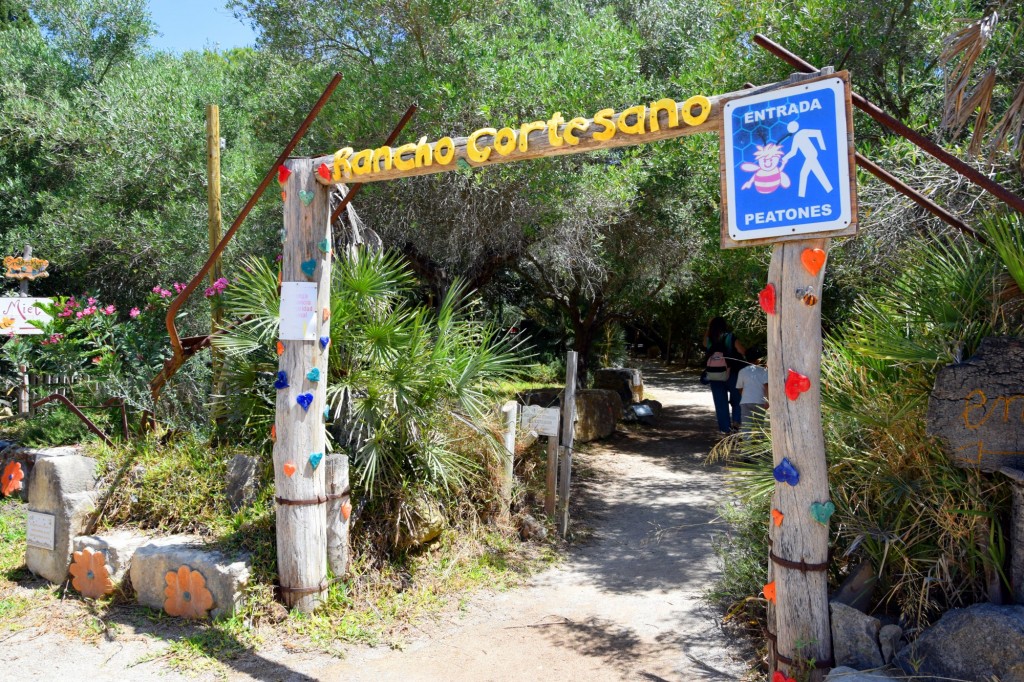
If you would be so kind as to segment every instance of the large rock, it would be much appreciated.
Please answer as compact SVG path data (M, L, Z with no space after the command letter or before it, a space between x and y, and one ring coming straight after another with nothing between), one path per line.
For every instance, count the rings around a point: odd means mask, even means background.
M842 603L830 602L831 626L835 663L840 666L848 666L858 669L878 668L885 664L878 644L878 634L881 626L880 621Z
M826 682L887 682L895 677L886 671L860 671L850 667L841 666L833 668L825 678Z
M402 550L412 549L423 545L437 538L444 529L446 522L439 502L425 497L420 497L413 501L410 508L409 524L401 524L397 547Z
M922 675L916 679L923 681L956 679L971 682L986 682L997 679L1001 682L1024 682L1024 606L997 606L990 604L979 604L967 608L950 610L932 627L924 631L916 640L905 647L896 656L896 662L907 674Z
M1021 411L1021 397L1024 393L1024 339L988 337L982 340L975 355L961 363L947 366L939 371L929 401L927 416L927 434L938 437L945 443L949 455L957 466L994 471L1006 466L1024 470L1024 422Z
M255 498L257 492L258 472L258 458L240 454L236 454L228 463L227 470L226 495L233 512L237 512L243 507L251 503Z
M587 389L576 392L576 410L577 418L575 426L575 441L584 443L609 437L615 432L616 423L621 419L623 412L622 400L617 393L613 391L600 389Z
M111 572L111 580L115 585L121 583L129 569L135 551L148 540L146 536L126 530L120 530L98 535L78 536L74 542L74 551L80 551L86 548L103 553Z
M4 470L9 462L20 462L24 476L22 488L19 495L24 501L28 501L28 496L33 476L34 465L37 460L44 457L82 456L84 450L79 446L64 446L38 449L13 446L6 449L0 454L0 471Z
M131 562L130 577L139 603L155 609L163 609L166 600L167 574L184 566L201 573L213 598L210 616L216 618L228 616L241 606L244 591L249 579L250 567L248 555L230 557L219 551L204 547L200 539L189 536L171 536L151 540L137 548Z
M29 512L37 512L53 516L53 550L28 545L26 551L26 563L31 572L55 583L63 582L67 575L73 549L74 538L85 533L98 497L95 460L78 455L46 456L36 458L31 482L29 486Z
M892 663L896 653L899 649L903 633L902 629L899 625L889 624L881 627L879 634L879 642L883 659L887 665Z
M643 382L640 370L628 368L601 368L594 373L593 387L597 389L613 390L618 393L624 406L643 400Z

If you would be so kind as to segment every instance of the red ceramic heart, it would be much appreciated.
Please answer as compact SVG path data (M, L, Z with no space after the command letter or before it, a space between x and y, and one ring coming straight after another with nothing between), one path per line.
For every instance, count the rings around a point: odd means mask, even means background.
M329 181L331 178L331 172L329 167L325 164L321 164L317 169L317 173L324 179Z
M773 582L768 583L763 586L763 593L766 599L773 604L777 603L776 602L776 586L775 581L771 581Z
M776 303L775 288L773 284L769 283L765 288L761 290L758 297L760 306L766 314L773 315L776 313Z
M291 174L291 172L285 165L280 165L278 171L278 181L282 186L286 183L288 178Z
M801 255L801 261L806 270L813 276L817 276L826 261L826 253L823 249L804 249Z
M296 471L296 467L294 463L290 462L283 463L283 471L287 477L291 477Z
M277 341L276 346L276 352L278 356L282 355L285 349L284 345L281 341Z
M785 392L788 399L792 400L796 400L800 394L810 389L810 382L809 378L789 368L785 385Z
M775 671L772 677L772 682L797 682L794 678L787 677L780 671Z
M771 513L773 520L775 526L782 526L784 518L784 514L777 509L772 509Z

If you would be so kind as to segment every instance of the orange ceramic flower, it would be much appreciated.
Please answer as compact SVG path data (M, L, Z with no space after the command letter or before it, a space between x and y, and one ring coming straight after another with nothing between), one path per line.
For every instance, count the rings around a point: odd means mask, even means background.
M167 584L165 591L166 600L163 607L168 614L187 618L204 618L208 616L207 612L213 605L213 598L205 584L205 579L201 573L183 565L176 571L169 571L165 577Z
M2 479L0 482L0 491L5 496L9 496L14 492L22 489L22 482L24 475L20 462L12 462L8 463L3 472Z
M110 571L106 564L106 558L103 552L93 550L85 547L83 550L74 552L70 572L73 577L72 584L84 597L97 598L112 592L114 587L110 575Z

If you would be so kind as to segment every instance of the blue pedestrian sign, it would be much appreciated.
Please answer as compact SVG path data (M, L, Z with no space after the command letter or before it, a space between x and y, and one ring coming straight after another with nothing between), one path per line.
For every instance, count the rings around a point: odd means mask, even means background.
M723 137L725 168L726 227L730 239L738 241L831 232L849 228L854 221L851 193L850 143L845 79L832 77L728 101L725 105L723 115Z

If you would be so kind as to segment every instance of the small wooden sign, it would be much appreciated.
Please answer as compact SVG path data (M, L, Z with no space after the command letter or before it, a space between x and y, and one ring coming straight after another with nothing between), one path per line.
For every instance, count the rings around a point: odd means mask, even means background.
M33 280L48 277L49 273L46 270L48 266L48 261L43 259L35 258L27 258L12 256L7 256L4 260L4 265L6 269L5 277L20 280Z
M33 547L53 551L55 546L55 516L51 514L29 511L27 516L26 539L28 545Z
M2 297L0 301L0 335L4 336L25 335L36 335L43 334L42 330L29 322L36 321L47 323L53 318L36 305L42 303L48 304L52 303L51 299L40 298Z
M316 282L283 282L281 286L280 328L279 339L284 340L316 341L319 327L318 291Z
M560 407L545 408L534 405L522 406L520 425L523 431L533 431L542 436L557 437L559 432Z

